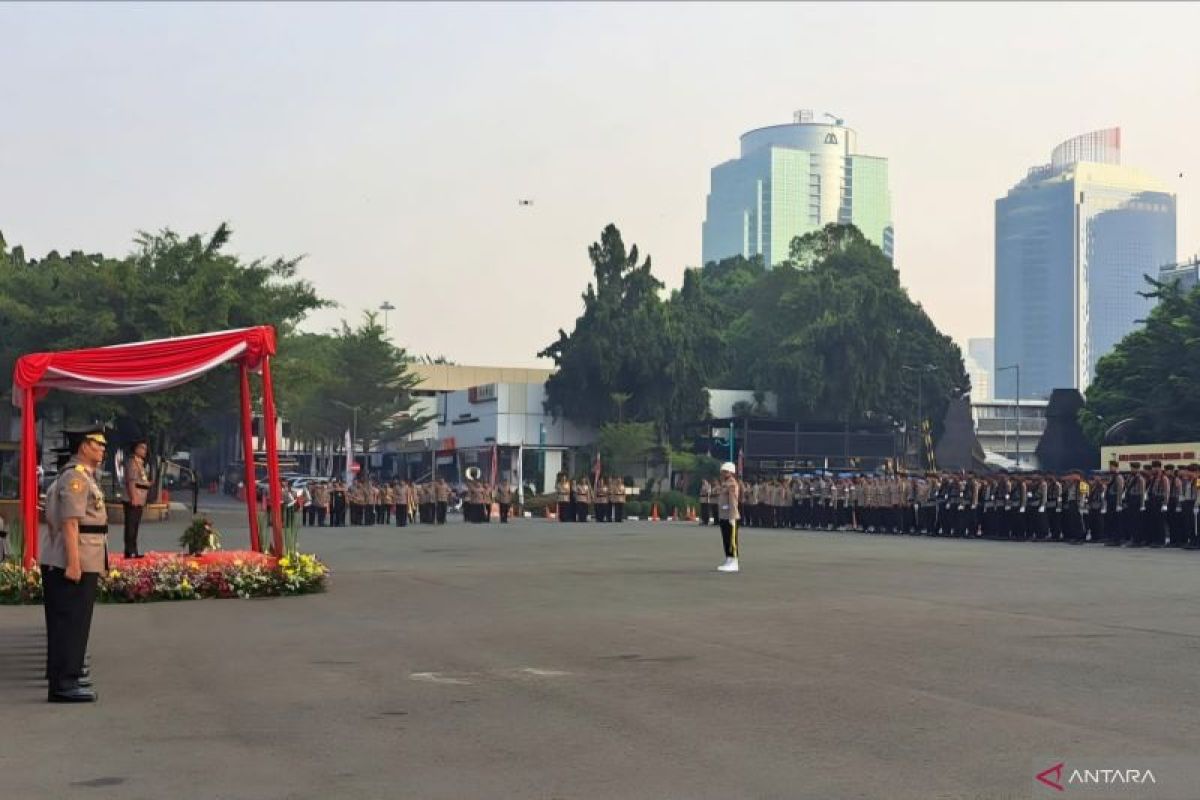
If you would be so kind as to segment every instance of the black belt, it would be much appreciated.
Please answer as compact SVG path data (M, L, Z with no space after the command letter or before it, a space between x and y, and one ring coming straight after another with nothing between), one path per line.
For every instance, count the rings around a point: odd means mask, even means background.
M80 534L108 534L108 525L90 525L80 524L78 529Z

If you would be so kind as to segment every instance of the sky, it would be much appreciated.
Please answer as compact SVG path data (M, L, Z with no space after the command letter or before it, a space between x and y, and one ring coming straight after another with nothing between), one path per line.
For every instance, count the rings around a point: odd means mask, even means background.
M710 168L738 154L738 137L750 128L789 122L795 109L830 110L858 131L859 151L889 159L900 280L942 331L959 341L993 334L993 203L1065 138L1102 127L1122 127L1123 163L1148 170L1178 194L1178 255L1200 253L1200 4L781 4L160 4L12 4L0 4L5 67L0 71L0 233L35 257L51 249L126 254L138 231L210 232L225 221L234 229L233 251L247 258L303 255L300 272L339 307L311 315L303 327L323 331L390 301L389 335L408 350L468 364L547 366L535 354L575 322L591 272L586 250L610 221L653 260L654 272L672 289L698 261Z

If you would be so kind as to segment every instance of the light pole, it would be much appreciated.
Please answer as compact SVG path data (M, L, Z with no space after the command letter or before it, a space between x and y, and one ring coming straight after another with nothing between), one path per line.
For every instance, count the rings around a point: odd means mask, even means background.
M918 425L919 449L923 449L924 443L923 395L923 375L930 372L936 371L937 367L932 364L926 364L920 367L907 365L902 365L901 370L915 372L918 378Z
M385 336L388 332L388 312L395 309L396 307L390 303L391 302L386 300L379 306L379 310L383 311L384 315L384 322Z
M1020 412L1020 363L1006 366L994 368L996 373L1002 372L1010 369L1015 371L1016 383L1015 417L1016 425L1016 460L1018 468L1020 468L1020 457L1021 453L1020 446L1021 437Z
M331 401L333 404L353 412L352 425L352 441L357 442L357 419L358 413L362 406L360 405L351 405L335 399ZM348 464L346 468L350 468Z

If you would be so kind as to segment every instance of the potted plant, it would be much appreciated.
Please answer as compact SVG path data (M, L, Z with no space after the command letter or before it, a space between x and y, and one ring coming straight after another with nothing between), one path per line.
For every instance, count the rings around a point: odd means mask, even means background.
M180 545L186 549L188 555L197 556L201 555L206 551L219 549L219 535L209 519L203 516L197 516L183 532L179 541Z

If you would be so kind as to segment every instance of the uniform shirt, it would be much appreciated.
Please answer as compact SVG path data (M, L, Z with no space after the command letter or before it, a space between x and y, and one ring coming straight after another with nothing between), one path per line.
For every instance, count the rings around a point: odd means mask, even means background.
M718 515L720 520L735 522L740 519L739 508L740 489L736 480L731 478L721 482L718 497Z
M48 490L46 507L47 527L40 533L40 564L65 569L67 565L65 538L65 524L70 519L77 519L81 526L107 526L107 514L103 493L91 470L72 457ZM105 569L107 539L105 533L85 533L81 531L79 535L79 554L81 570L86 573L99 573Z
M557 500L562 504L570 501L571 485L567 480L563 480L556 483Z
M611 502L622 505L626 502L625 488L622 480L616 477L612 482L609 493Z
M147 502L150 486L149 476L143 459L134 454L130 460L126 476L125 491L127 502L134 506L144 506Z

